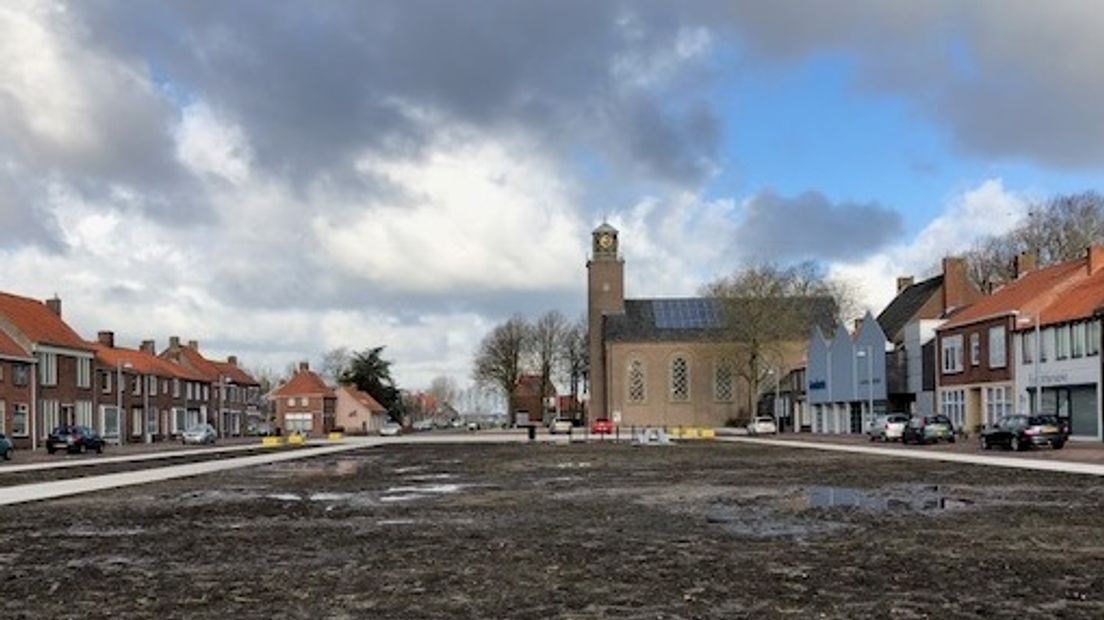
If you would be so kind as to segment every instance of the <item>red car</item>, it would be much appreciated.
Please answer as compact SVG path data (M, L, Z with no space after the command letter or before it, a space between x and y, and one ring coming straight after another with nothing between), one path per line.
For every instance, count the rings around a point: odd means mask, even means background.
M591 432L594 434L612 434L614 429L612 422L606 418L601 418L594 421L591 426Z

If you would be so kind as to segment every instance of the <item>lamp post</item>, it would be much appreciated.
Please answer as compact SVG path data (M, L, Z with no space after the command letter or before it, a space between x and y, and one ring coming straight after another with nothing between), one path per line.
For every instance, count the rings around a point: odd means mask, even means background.
M874 408L873 389L873 359L872 348L869 346L865 346L856 353L857 357L866 358L868 363L868 410L865 422L866 429L871 428L873 419Z
M123 416L124 416L122 403L123 387L123 382L122 373L124 368L129 369L134 368L129 362L125 363L120 360L117 364L116 371L116 415L117 417L116 426L119 430L119 434L118 441L121 446L124 440L122 429Z

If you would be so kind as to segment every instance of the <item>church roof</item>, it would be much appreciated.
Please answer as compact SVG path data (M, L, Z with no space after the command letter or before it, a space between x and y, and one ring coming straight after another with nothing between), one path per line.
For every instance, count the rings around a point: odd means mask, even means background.
M597 233L607 232L614 233L618 233L617 229L616 229L607 222L603 222L592 232Z
M605 341L648 342L722 341L726 338L723 319L724 313L723 301L715 298L662 298L658 299L626 299L624 314L606 315L603 329ZM808 314L809 322L794 334L794 339L804 339L812 325L830 326L833 322L835 304L828 298L795 297L789 301ZM748 312L754 312L755 300L744 300Z

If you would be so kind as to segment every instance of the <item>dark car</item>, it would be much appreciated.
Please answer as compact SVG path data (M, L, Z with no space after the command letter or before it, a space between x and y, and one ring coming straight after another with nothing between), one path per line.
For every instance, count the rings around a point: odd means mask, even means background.
M1018 451L1033 446L1049 446L1059 450L1066 444L1067 436L1062 425L1056 417L1051 415L1012 415L1001 418L992 426L985 429L980 436L980 446L984 451L996 446L1002 446L1014 451Z
M11 441L2 433L0 433L0 457L4 460L11 460L14 453L14 447Z
M86 426L68 425L56 428L47 438L46 445L48 453L52 454L59 450L66 450L71 453L80 453L93 450L102 454L104 443L102 437L94 430Z
M943 440L951 443L955 441L954 427L950 419L942 415L929 415L925 416L916 416L911 418L904 428L900 440L905 444L912 443L922 444L933 443Z

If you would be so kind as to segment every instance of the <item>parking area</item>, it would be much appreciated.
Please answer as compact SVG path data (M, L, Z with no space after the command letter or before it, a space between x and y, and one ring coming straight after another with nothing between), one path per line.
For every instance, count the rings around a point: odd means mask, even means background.
M384 445L319 458L268 465L0 509L0 570L5 576L0 616L23 618L114 613L117 617L396 618L509 617L513 618L1028 617L1101 617L1104 613L1104 488L1092 477L741 444L702 443L657 447L604 444L471 445L445 444Z

